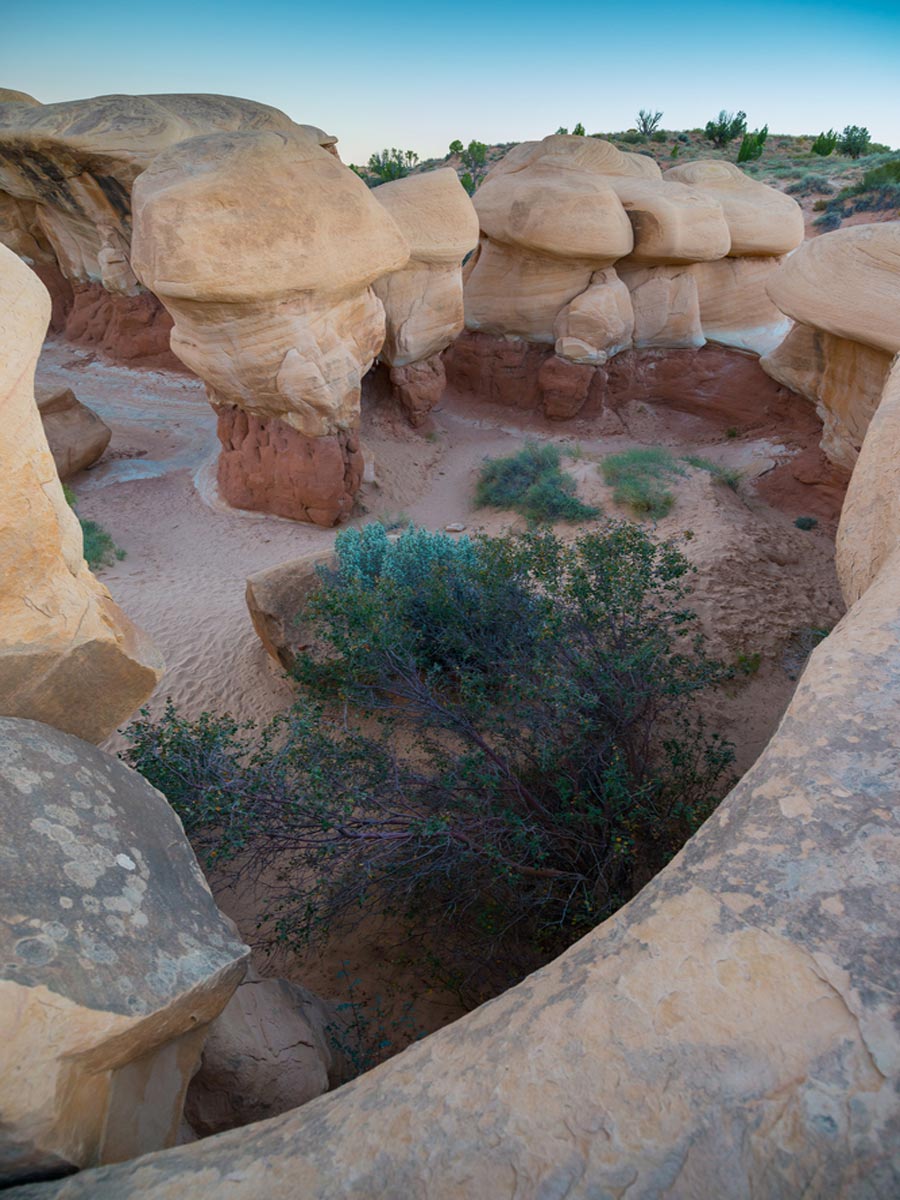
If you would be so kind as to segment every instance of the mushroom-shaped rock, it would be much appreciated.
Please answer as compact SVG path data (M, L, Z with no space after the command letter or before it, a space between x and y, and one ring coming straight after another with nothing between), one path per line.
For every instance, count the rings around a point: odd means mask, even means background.
M411 258L405 267L374 282L373 289L385 308L386 338L379 357L390 366L394 390L413 422L418 423L440 397L446 380L440 354L464 328L461 260L478 244L479 222L471 201L452 169L442 169L406 177L380 186L371 194L391 215L408 242Z
M670 168L662 175L665 181L683 184L708 195L720 204L730 233L731 246L728 253L733 256L776 256L785 254L797 247L804 238L803 215L799 205L786 194L750 178L737 165L719 160L698 160Z
M873 413L878 405L893 358L900 349L900 222L849 227L806 242L768 279L767 289L774 304L798 322L782 343L761 361L768 374L814 401L824 422L822 448L831 460L852 469Z
M103 740L149 696L162 673L162 659L149 639L129 621L89 570L83 558L81 528L65 499L33 393L34 371L50 312L50 297L36 276L11 252L0 245L0 410L4 419L0 435L0 623L0 714L40 720L94 742Z
M61 480L65 480L96 462L104 452L111 438L111 430L95 412L79 401L70 388L58 386L38 386L35 390L35 397L45 434Z
M281 111L253 101L223 96L190 94L147 96L112 95L46 105L0 102L0 240L28 258L54 295L54 323L74 339L100 345L104 352L127 361L164 359L171 325L162 319L158 303L143 291L130 264L131 222L131 191L135 179L160 152L183 140L216 131L301 129L333 152L334 138L312 127L298 127ZM149 325L153 334L138 348L119 326Z
M480 251L465 280L466 327L486 334L555 343L558 356L577 363L601 365L624 349L700 348L708 337L742 349L769 350L785 332L785 320L765 294L765 278L802 236L802 214L793 199L749 179L727 164L701 164L711 170L662 174L652 158L622 152L601 139L557 135L513 148L488 174L473 198L483 232ZM744 254L757 256L764 266L735 269L725 264Z
M105 1162L119 1161L175 1143L186 1087L197 1064L208 1024L223 1010L244 973L247 951L219 914L175 813L156 789L122 763L78 739L33 721L0 717L0 962L0 1022L4 1033L0 1059L0 1184L46 1178Z
M378 277L404 267L409 257L408 244L394 221L361 180L308 134L296 128L288 131L236 132L191 139L159 155L134 185L133 263L142 280L163 302L175 320L171 348L206 384L210 400L219 411L219 487L231 504L330 525L348 513L363 470L357 436L360 384L385 339L384 309L370 286Z

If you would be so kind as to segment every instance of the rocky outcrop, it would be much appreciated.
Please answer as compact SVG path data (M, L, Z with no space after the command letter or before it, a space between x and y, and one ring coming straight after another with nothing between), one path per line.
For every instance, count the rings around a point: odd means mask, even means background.
M900 311L897 280L900 276L900 222L846 228L807 242L768 280L767 288L774 303L798 323L785 340L761 361L764 369L773 377L814 402L823 421L822 449L832 461L851 470L884 389L893 356L900 350Z
M440 354L464 328L464 319L461 265L463 259L478 243L478 220L468 197L452 169L440 169L390 182L375 189L373 195L394 220L409 245L410 257L407 266L374 282L373 290L385 307L386 335L379 357L389 367L394 393L414 425L420 424L444 390L444 373Z
M104 452L111 438L111 430L98 415L78 400L70 388L55 386L35 386L35 398L47 441L61 480L65 480L96 462Z
M133 261L138 275L165 304L175 320L171 348L206 382L209 398L220 413L220 435L226 448L219 471L220 490L228 502L329 525L344 516L362 471L356 438L361 379L385 341L384 308L369 286L379 277L404 266L410 256L405 238L366 186L308 133L298 128L282 131L217 134L183 143L159 155L135 183ZM269 449L277 456L278 478L270 471Z
M37 719L91 741L102 741L150 695L162 673L162 659L149 639L129 621L83 562L81 526L66 501L41 423L33 391L34 370L50 311L49 296L35 275L5 247L0 246L0 408L4 419L0 442L0 608L0 714Z
M732 164L699 162L662 173L651 158L621 152L605 141L557 135L516 147L490 171L473 199L483 232L478 256L465 277L466 328L500 337L554 345L559 358L598 365L629 348L699 348L709 340L759 353L773 348L787 331L787 321L765 293L765 282L784 254L803 239L801 209L790 197L751 180Z
M339 1012L303 987L280 978L262 978L252 965L225 1009L212 1024L204 1046L200 1068L188 1086L184 1117L197 1135L206 1136L273 1117L309 1102L341 1081L342 1063L333 1045L343 1025Z
M230 931L217 910L179 822L164 798L137 773L82 741L33 721L1 718L0 727L0 856L2 883L0 922L0 1025L4 1033L0 1054L0 1184L48 1178L81 1168L131 1158L175 1143L186 1088L197 1064L209 1022L225 1007L244 972L247 949Z

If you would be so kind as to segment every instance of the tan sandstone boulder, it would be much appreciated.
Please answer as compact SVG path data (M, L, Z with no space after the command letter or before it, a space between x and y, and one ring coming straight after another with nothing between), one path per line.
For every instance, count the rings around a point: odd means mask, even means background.
M85 742L33 721L3 718L0 722L0 956L3 965L0 983L0 1184L45 1178L105 1162L114 1162L175 1144L185 1091L198 1061L208 1023L223 1010L244 972L247 949L230 931L218 912L177 818L163 797L134 771Z
M308 627L297 619L308 599L318 585L320 567L333 567L336 561L333 552L313 552L248 576L245 596L248 609L255 630L269 655L288 671L292 668L299 652L311 644L312 634Z
M104 452L111 438L111 430L95 412L79 401L71 389L63 386L35 385L35 398L48 444L61 480L65 480L96 462Z
M190 1084L185 1101L185 1117L195 1134L206 1136L279 1115L307 1103L341 1081L343 1064L334 1046L344 1026L338 1011L300 985L278 978L262 978L252 965L224 1010L212 1023L204 1046L200 1067Z
M900 547L900 357L894 361L878 404L871 418L843 505L836 543L836 564L845 600L850 606L861 597Z
M0 442L0 561L4 565L0 586L0 715L30 717L95 742L104 739L150 695L162 673L163 661L151 642L114 604L107 590L92 576L83 558L81 528L65 499L33 394L34 369L49 316L50 299L36 276L5 247L0 247L0 412L4 414Z
M762 255L768 257L786 254L800 245L804 236L804 224L802 211L794 199L784 193L752 179L735 164L719 160L697 160L670 168L662 175L665 181L683 184L704 193L720 205L730 233L730 249L726 252L735 257Z
M296 130L218 134L186 141L158 156L135 184L133 258L137 273L166 306L175 320L171 348L206 382L209 397L220 413L219 488L229 503L331 525L348 512L363 469L357 436L361 379L385 341L384 309L369 286L378 278L407 264L409 249L396 224L361 180L307 133Z
M761 361L769 375L814 401L824 424L822 448L832 461L852 469L872 416L879 403L893 356L900 350L900 221L881 224L857 226L830 233L804 243L770 278L766 286L773 303L798 322L785 340Z

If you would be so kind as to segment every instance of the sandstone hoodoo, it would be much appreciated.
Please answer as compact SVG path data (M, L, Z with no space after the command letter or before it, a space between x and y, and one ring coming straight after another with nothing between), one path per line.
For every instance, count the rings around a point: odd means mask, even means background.
M92 741L101 741L151 693L162 672L162 659L152 643L113 602L106 588L92 576L84 560L81 528L64 496L33 392L34 369L50 313L49 295L36 276L5 247L0 247L0 396L4 422L0 444L0 546L0 714L38 719Z
M464 329L462 260L478 243L478 217L452 170L439 170L381 185L373 195L393 217L410 246L410 261L403 269L376 281L372 288L385 307L386 335L379 357L390 369L390 378L396 395L413 424L419 424L444 393L446 378L441 353Z
M80 1168L126 1159L176 1143L186 1088L197 1065L209 1022L221 1013L244 974L248 951L219 914L177 818L163 798L136 773L88 744L36 722L4 718L0 720L0 827L3 831L0 935L5 978L0 983L0 1013L5 1034L0 1052L0 1185L55 1176Z
M182 144L159 156L136 183L133 257L137 273L174 314L173 349L206 383L210 399L219 412L219 484L224 497L234 505L328 525L348 514L363 471L358 436L360 382L385 340L384 308L369 286L379 277L407 265L409 248L399 228L362 182L307 134L297 131L213 135Z

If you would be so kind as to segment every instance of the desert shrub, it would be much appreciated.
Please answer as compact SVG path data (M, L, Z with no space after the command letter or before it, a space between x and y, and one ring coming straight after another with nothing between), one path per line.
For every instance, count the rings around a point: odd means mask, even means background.
M572 131L572 136L585 136L585 129L583 123L577 122Z
M660 519L668 513L674 502L674 496L665 484L674 477L685 472L669 451L662 447L642 447L607 456L601 464L601 471L605 482L614 489L613 495L616 503L630 506L636 513Z
M682 132L677 135L677 140L684 144L690 144L690 138L688 134Z
M870 136L868 131L865 127L851 126L846 126L838 139L837 146L839 152L855 159L866 153L870 143Z
M737 158L738 163L757 160L762 156L768 132L768 125L752 133L744 133L742 139Z
M670 154L670 156L673 160L679 156L679 146L676 142L672 147Z
M470 172L465 172L460 177L460 182L468 195L472 196L476 189L476 182Z
M840 228L842 221L842 210L829 207L813 220L813 224L827 232Z
M806 173L801 179L789 186L786 190L788 194L806 196L812 194L828 195L834 193L834 187L825 176L813 173Z
M632 145L641 144L646 144L648 139L647 135L635 130L629 130L619 135L619 140L626 144Z
M368 175L380 182L387 182L407 176L411 169L418 161L418 156L415 152L408 150L404 151L396 148L374 153L370 156L368 164Z
M690 455L683 458L684 462L696 468L708 472L716 481L720 482L732 490L737 492L742 476L741 472L734 468L730 468L702 456Z
M823 157L826 157L832 154L837 144L838 136L836 132L830 129L828 132L821 132L814 140L811 147L811 152Z
M650 135L651 141L658 144L663 144L666 142L667 138L665 131L657 130Z
M659 124L663 116L663 112L659 110L655 111L640 109L636 119L636 128L641 134L648 135L652 135L658 131Z
M596 517L599 510L586 505L576 497L574 479L561 470L559 449L555 445L528 443L516 454L496 459L487 459L482 467L476 488L475 502L478 507L493 507L517 511L532 521L582 520Z
M454 139L449 146L449 155L461 155L464 149L463 144L460 139Z
M470 171L474 172L486 164L487 145L472 139L461 155L463 163Z
M799 529L805 531L809 531L815 528L818 524L817 518L810 516L799 516L794 520L794 525Z
M126 556L126 552L115 544L110 534L94 520L79 518L82 528L84 548L84 556L89 567L94 570L100 567L110 565L117 560L123 560Z
M279 941L299 945L347 928L371 911L393 913L413 938L429 934L475 1003L559 951L628 899L703 821L729 783L730 747L706 732L690 701L727 674L706 656L695 616L686 605L688 564L672 544L655 542L633 523L610 523L568 545L548 532L457 541L415 530L392 543L378 526L344 532L336 539L337 567L327 571L302 616L315 626L317 648L297 669L305 699L256 738L224 717L183 721L170 706L157 723L145 716L129 729L127 759L168 795L201 852L238 878L265 879L272 889L263 924ZM365 734L334 709L365 716Z
M116 545L110 534L95 521L78 516L83 538L83 555L91 571L111 564L117 560L122 561L126 556L126 551ZM74 511L76 508L76 496L69 486L63 482L62 487L65 500Z
M705 128L705 136L719 148L724 148L737 137L743 136L746 131L746 115L743 111L733 114L722 109L716 118L708 122Z

